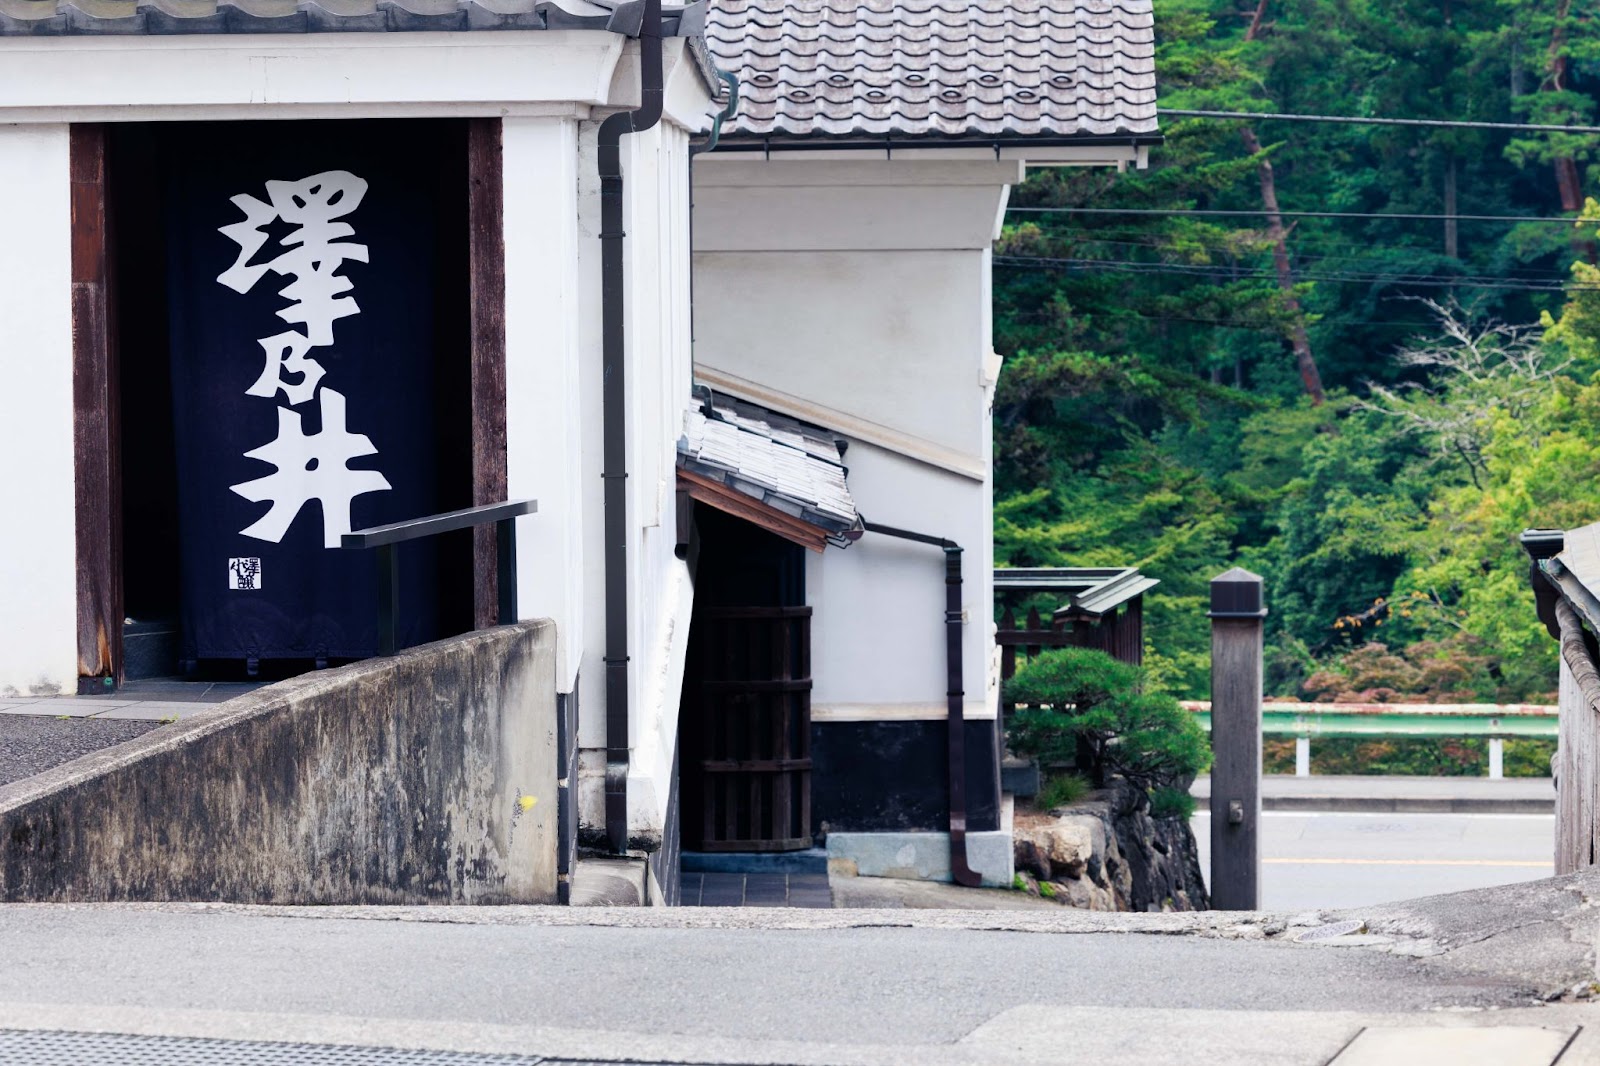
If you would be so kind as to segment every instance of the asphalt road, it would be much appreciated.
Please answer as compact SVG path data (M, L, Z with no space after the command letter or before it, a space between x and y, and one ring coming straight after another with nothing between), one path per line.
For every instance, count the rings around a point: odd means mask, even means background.
M1356 907L1536 879L1552 876L1553 815L1303 813L1267 811L1263 815L1262 908L1272 910ZM1209 871L1210 816L1200 813L1193 820L1203 870Z
M1593 976L1595 875L1366 911L1361 936L1299 943L1296 936L1338 916L1310 916L955 912L556 908L231 908L212 906L0 905L0 1062L36 1062L5 1053L23 1031L97 1032L541 1054L559 1062L969 1066L1078 1060L1162 1066L1225 1061L1238 1066L1324 1066L1367 1027L1383 1026L1555 1026L1565 1041L1581 1026L1600 1034L1600 1007L1538 1005ZM217 1057L182 1061L345 1063L403 1061L298 1054L246 1059L223 1047ZM1385 1063L1457 1062L1433 1045ZM93 1066L134 1060L76 1052L60 1061ZM1584 1055L1565 1055L1561 1063L1600 1063L1600 1035ZM1539 1034L1501 1034L1513 1043ZM1524 1066L1517 1056L1494 1066Z
M62 1005L391 1019L787 1042L870 1043L897 1046L950 1043L1019 1004L1217 1010L1247 1004L1254 1010L1412 1010L1527 1002L1517 983L1437 969L1424 961L1373 952L1270 942L1084 932L1069 935L945 928L633 928L277 917L214 911L63 907L0 907L0 1005Z

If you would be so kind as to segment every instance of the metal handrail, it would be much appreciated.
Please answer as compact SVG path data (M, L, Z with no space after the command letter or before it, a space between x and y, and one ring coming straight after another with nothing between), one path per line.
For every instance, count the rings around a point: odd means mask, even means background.
M498 622L502 625L514 623L518 618L516 595L515 518L537 512L537 501L532 499L482 505L355 531L341 536L341 547L349 549L376 549L379 574L379 655L393 656L399 648L397 631L399 591L398 544L471 527L493 523L497 529L496 567L498 600Z

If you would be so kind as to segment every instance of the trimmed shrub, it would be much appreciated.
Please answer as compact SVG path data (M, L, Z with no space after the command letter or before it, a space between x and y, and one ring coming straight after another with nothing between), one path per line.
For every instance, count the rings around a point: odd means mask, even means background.
M1008 743L1014 752L1035 757L1044 765L1073 764L1097 787L1104 787L1115 773L1142 789L1186 784L1210 763L1209 743L1205 733L1173 697L1142 691L1143 671L1094 649L1065 648L1046 653L1023 665L1005 687L1005 699L1019 705L1007 720Z

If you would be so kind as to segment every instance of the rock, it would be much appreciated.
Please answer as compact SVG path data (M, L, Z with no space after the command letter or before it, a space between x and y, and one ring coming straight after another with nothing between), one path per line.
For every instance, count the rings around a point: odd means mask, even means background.
M1109 788L1093 793L1076 803L1041 814L1020 814L1014 830L1015 866L1029 881L1051 882L1057 902L1086 910L1208 910L1209 904L1194 838L1185 819L1152 817L1144 792L1118 780Z
M1014 834L1015 864L1017 869L1029 872L1041 880L1075 879L1083 877L1094 849L1091 831L1075 819L1062 819L1053 823L1026 829L1018 829Z

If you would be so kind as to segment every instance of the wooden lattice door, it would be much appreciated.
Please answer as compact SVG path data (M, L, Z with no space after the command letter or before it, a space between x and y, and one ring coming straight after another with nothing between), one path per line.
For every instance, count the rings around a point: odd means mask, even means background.
M687 827L703 851L783 851L810 848L810 632L811 608L806 606L768 607L715 607L696 613L697 632L688 712L696 734L693 740L697 778L698 823Z

